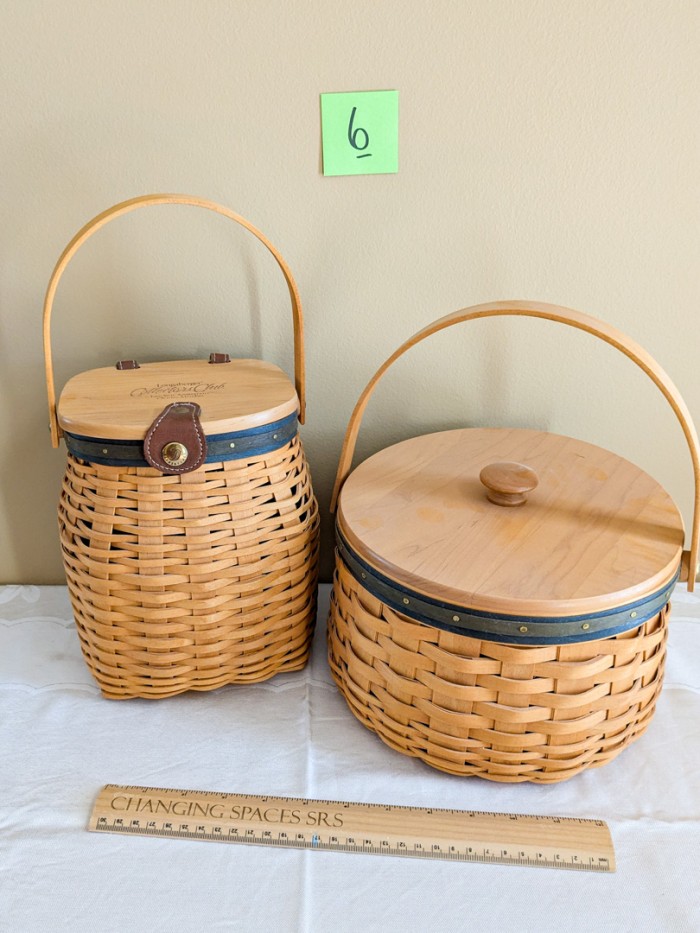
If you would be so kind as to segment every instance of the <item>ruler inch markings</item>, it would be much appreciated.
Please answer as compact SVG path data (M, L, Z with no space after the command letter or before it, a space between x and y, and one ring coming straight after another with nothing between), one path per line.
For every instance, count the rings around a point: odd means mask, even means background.
M103 787L95 802L88 826L88 831L327 851L332 851L532 867L602 872L615 872L614 850L608 827L602 820L581 818L409 806L330 800L109 784Z

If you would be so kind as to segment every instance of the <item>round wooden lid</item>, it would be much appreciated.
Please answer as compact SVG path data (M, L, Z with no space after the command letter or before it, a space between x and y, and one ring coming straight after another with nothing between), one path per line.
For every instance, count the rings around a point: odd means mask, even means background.
M142 440L152 423L168 404L175 402L195 402L201 406L201 424L205 434L214 435L256 427L274 422L298 411L298 400L294 386L283 371L273 364L255 359L235 359L225 363L213 363L203 360L146 363L135 369L100 368L75 375L64 387L58 405L58 422L65 432L95 438Z
M568 437L521 429L462 429L416 437L383 450L363 462L345 481L338 503L338 530L352 550L373 569L409 591L479 612L550 618L601 612L646 598L672 582L679 567L684 539L683 521L673 501L656 481L633 464L604 449ZM489 484L499 487L496 497L525 497L522 503L491 501Z

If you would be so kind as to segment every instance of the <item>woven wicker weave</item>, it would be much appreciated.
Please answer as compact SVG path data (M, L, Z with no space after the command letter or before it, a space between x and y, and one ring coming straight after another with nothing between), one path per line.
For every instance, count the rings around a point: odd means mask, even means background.
M516 647L457 635L411 620L389 608L362 588L338 556L329 619L329 660L335 681L356 717L393 749L418 758L436 768L457 775L474 775L494 781L549 783L569 778L586 768L604 765L644 732L652 716L663 679L669 607L638 628L617 637L560 646Z
M84 656L104 695L113 698L169 696L187 690L209 690L229 683L262 681L276 673L300 669L307 662L315 619L318 540L318 513L302 448L297 437L285 447L260 457L206 465L188 475L166 476L151 468L118 468L85 463L69 455L59 508L60 533L68 585Z

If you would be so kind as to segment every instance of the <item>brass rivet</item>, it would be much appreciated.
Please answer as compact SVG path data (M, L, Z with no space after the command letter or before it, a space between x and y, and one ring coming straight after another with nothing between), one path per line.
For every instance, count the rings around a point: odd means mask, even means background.
M524 625L523 625L519 627L519 631L522 633L526 633L528 631L528 627Z
M583 631L584 630L588 630L590 628L590 624L589 623L584 623L582 626Z
M405 605L409 605L409 599L407 598L403 598L403 602Z
M170 466L175 467L182 465L187 460L188 452L186 446L178 442L170 442L162 448L161 453L163 459L166 464Z
M460 620L460 619L459 615L453 615L452 620L455 622L459 622Z
M230 448L235 448L235 442L230 442Z
M103 454L107 454L108 453L108 449L107 448L103 448L102 451Z
M630 613L630 617L632 618L636 618L637 617L637 613L638 612L634 611Z
M361 578L364 579L366 579L366 573L362 572L361 574Z

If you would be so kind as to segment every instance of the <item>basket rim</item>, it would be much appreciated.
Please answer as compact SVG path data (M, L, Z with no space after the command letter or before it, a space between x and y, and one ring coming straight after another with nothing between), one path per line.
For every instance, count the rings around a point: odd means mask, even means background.
M659 613L668 602L679 576L680 567L664 586L647 596L606 611L560 616L513 615L483 611L435 599L406 587L383 574L356 553L344 537L340 528L336 523L337 559L343 562L351 574L365 590L395 611L413 620L453 633L500 643L531 646L577 643L607 638L635 629Z
M207 453L203 463L211 463L248 458L270 453L286 445L298 434L298 417L296 413L283 419L242 431L206 435ZM69 453L82 460L102 465L126 467L151 467L143 454L144 440L120 440L87 436L65 432L64 439Z

